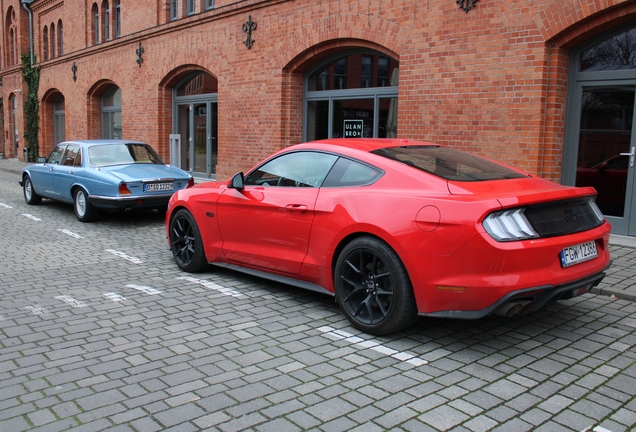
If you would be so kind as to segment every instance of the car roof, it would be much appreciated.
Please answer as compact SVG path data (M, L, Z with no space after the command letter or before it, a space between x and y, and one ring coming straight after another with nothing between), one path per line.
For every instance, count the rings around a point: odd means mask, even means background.
M341 148L346 148L368 152L375 150L384 148L408 146L430 146L447 147L442 145L430 142L416 140L412 140L393 138L333 138L328 139L313 141L295 145L294 148L310 148L335 146Z
M71 140L65 141L58 144L77 144L82 146L103 145L140 144L147 144L140 141L132 140L110 139L94 139L90 140Z

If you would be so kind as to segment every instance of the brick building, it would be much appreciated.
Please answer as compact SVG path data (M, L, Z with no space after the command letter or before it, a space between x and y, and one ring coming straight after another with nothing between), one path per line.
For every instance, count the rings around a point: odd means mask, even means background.
M632 135L636 78L636 1L628 0L519 0L511 3L491 0L155 0L2 0L0 63L4 156L24 158L24 101L28 90L21 74L21 53L32 52L41 72L39 88L39 153L46 156L54 144L65 139L117 137L147 141L167 160L200 176L225 178L239 170L245 170L273 151L298 142L349 134L346 124L362 126L351 133L380 137L392 136L433 141L481 154L564 184L593 184L599 191L599 204L618 234L636 235L636 207L633 160L636 138Z

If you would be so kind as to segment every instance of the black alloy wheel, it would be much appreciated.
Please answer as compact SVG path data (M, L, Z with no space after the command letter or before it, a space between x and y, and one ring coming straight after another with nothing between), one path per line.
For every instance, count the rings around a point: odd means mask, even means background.
M352 241L343 249L337 261L335 272L335 287L336 297L342 310L353 326L369 334L382 335L402 330L413 324L417 318L417 309L409 277L398 255L384 242L373 237L360 237Z
M180 268L187 272L198 272L204 270L207 266L207 262L199 229L195 220L191 213L185 209L179 209L170 222L170 243L175 261Z

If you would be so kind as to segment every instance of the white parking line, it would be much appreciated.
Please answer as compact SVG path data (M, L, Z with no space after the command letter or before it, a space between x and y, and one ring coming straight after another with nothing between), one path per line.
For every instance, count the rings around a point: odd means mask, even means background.
M46 315L50 313L44 308L43 307L36 304L37 305L28 306L23 309L28 310L33 314L36 315Z
M177 279L183 280L203 286L206 288L217 291L225 295L231 296L237 298L244 297L244 294L226 287L222 286L210 281L184 276L186 277L177 277Z
M128 284L125 286L145 293L149 295L156 295L161 293L161 291L151 287L138 285L134 284Z
M59 296L55 296L54 298L62 301L67 304L71 305L74 308L78 308L85 307L88 305L83 302L72 297L65 295L61 295Z
M60 231L61 232L77 239L79 239L83 238L81 235L74 233L66 229L59 229L56 231Z
M111 249L106 249L106 251L110 253L125 259L134 263L139 264L144 263L144 261L138 258L134 257L128 255L123 252Z
M108 293L103 293L103 296L115 302L121 302L126 301L126 298L116 293L112 292L106 292Z
M0 203L0 207L3 207L8 209L12 209L13 207L9 205L4 203Z
M43 220L30 214L26 213L27 214L21 214L24 216L32 220L36 221L40 221Z
M581 431L584 432L613 432L609 430L600 426L596 426L596 427L591 426Z
M328 326L324 326L317 329L325 334L322 336L337 340L344 340L362 348L368 348L385 355L390 356L398 360L417 366L428 364L428 361L416 357L416 355L408 352L400 352L391 348L384 346L379 342L374 340L366 340L360 337L348 333L341 330L337 330Z

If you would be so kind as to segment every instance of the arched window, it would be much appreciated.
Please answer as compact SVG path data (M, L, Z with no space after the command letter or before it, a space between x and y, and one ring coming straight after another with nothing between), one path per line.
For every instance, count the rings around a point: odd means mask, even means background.
M58 56L62 56L64 54L63 45L63 27L62 22L60 19L58 22L58 49L57 47Z
M102 1L103 21L103 40L106 41L110 40L110 34L109 36L110 28L109 24L110 16L109 5L108 1L104 1L103 3Z
M50 36L51 40L50 47L50 52L51 58L55 58L56 56L56 38L55 27L54 23L50 23Z
M54 144L57 144L66 140L65 131L65 100L64 96L60 94L53 103L53 120L54 140Z
M397 137L398 61L376 51L364 50L356 50L337 54L316 65L306 74L305 95L304 141L319 139L341 137L349 138L360 137Z
M13 28L11 28L10 31L10 64L17 64L16 46L15 34Z
M43 40L42 44L43 52L43 59L48 61L49 57L49 43L48 28L46 25L43 30Z
M9 49L6 60L9 65L13 65L18 63L19 61L18 30L15 10L11 7L9 7L7 17L7 24L6 28L8 32L6 36L8 39Z
M116 0L115 3L115 37L118 37L117 38L121 36L121 9L120 0Z
M99 10L97 4L93 4L92 9L92 13L93 19L92 26L93 40L94 44L98 44L100 40L99 35Z
M101 106L102 124L102 138L107 139L122 139L122 96L121 89L118 87L113 85L106 90L102 96Z

